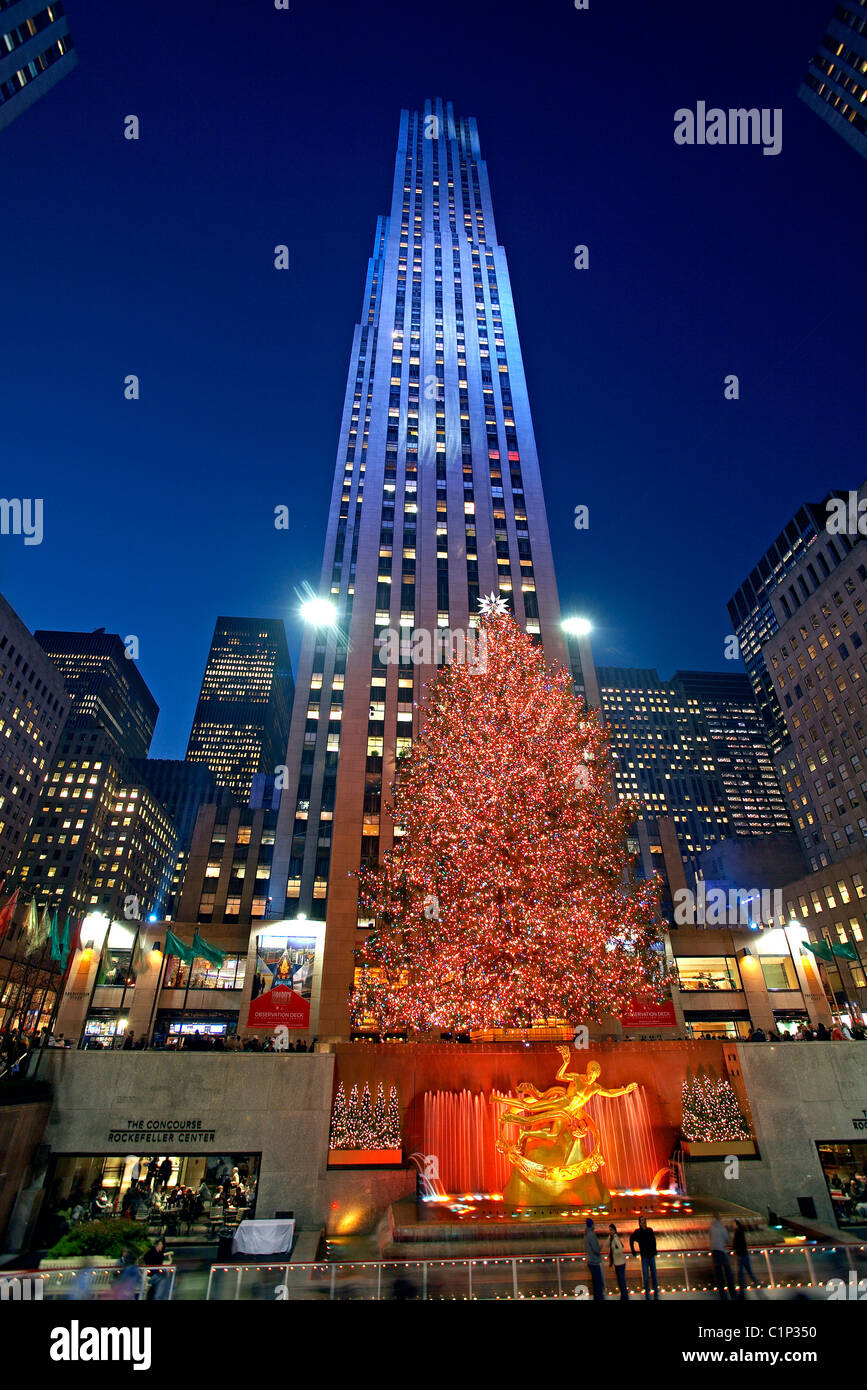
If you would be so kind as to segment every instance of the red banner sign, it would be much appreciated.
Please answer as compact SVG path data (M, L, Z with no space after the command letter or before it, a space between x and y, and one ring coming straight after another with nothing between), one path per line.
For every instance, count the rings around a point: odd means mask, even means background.
M247 1027L257 1029L271 1029L282 1025L292 1029L305 1029L309 1027L310 1011L310 1001L291 989L284 986L276 986L251 1002L248 1014Z
M630 1007L621 1018L622 1027L629 1029L648 1028L677 1027L677 1019L673 1003L670 999L660 1003L645 998L639 995L633 995Z

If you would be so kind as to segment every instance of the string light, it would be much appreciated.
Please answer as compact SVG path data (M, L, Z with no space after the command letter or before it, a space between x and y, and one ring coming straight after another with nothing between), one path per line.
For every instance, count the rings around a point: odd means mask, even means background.
M380 1030L398 1026L455 1028L530 1027L544 1020L596 1021L625 1013L635 993L661 1000L666 993L659 971L659 880L635 880L630 876L626 833L640 812L638 803L615 800L608 732L596 712L584 710L566 670L554 670L511 615L491 611L479 619L487 655L484 670L457 661L442 667L427 688L420 734L400 762L391 813L400 833L380 864L360 871L362 911L377 923L360 955L360 979L350 998L354 1022L373 1019Z
M747 1141L752 1137L730 1083L724 1079L714 1079L701 1070L692 1079L686 1078L682 1085L682 1135L687 1142L704 1142Z

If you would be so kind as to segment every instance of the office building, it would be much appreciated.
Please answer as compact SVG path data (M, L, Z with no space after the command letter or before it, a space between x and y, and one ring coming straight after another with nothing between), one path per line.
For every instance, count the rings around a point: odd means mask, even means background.
M788 739L784 717L771 679L762 656L762 646L776 633L778 622L772 599L778 588L786 584L788 577L806 552L824 532L830 499L848 494L832 491L822 502L803 504L777 537L729 601L727 609L762 720L768 745L775 754Z
M294 686L283 620L219 617L216 623L188 745L186 761L206 764L219 787L227 789L236 805L248 804L255 773L274 773L284 761L294 694Z
M33 814L40 790L52 762L65 723L70 702L61 675L9 604L0 595L0 880L12 869Z
M101 729L109 733L122 756L133 758L146 756L152 738L158 712L158 706L119 634L108 634L101 628L90 633L38 630L33 634L60 673L71 698L70 728L94 730Z
M136 896L141 914L164 911L179 838L170 814L145 783L141 771L159 708L119 635L99 630L92 633L37 631L35 637L63 677L69 700L68 716L13 875L24 896L57 909L61 921L68 912L74 919L93 911L123 915L127 897Z
M0 0L0 131L47 92L77 64L77 56L62 2L47 4L40 0Z
M784 720L787 737L775 760L807 862L814 870L843 859L864 847L867 840L867 542L855 527L850 533L825 531L808 550L772 599L777 631L763 644L762 657ZM857 523L857 505L867 499L867 485L863 485L846 509Z
M326 922L322 993L314 1002L320 1035L345 1036L349 1031L347 998L365 922L358 922L356 869L389 849L393 826L384 811L398 753L408 747L418 724L417 704L431 667L387 659L387 631L466 631L477 620L480 597L492 591L506 596L519 623L543 643L549 660L566 663L545 507L505 250L497 240L489 182L474 118L456 118L451 105L437 100L401 115L390 214L378 220L360 319L354 330L319 593L337 607L336 625L308 630L302 650L274 860L274 911Z
M668 681L661 680L656 670L601 667L597 668L602 713L611 731L615 791L622 798L636 797L642 802L644 827L654 867L664 872L665 849L658 822L671 820L681 856L694 873L700 852L713 843L730 836L763 836L791 831L787 810L767 747L748 681L742 673L678 672Z
M834 7L820 42L810 61L799 96L827 125L845 140L863 157L867 158L867 23L867 0L846 0Z

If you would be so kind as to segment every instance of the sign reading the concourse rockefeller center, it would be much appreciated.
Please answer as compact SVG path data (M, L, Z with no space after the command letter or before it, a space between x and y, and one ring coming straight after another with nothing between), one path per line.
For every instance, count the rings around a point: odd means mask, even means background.
M108 1130L107 1139L110 1143L132 1144L137 1146L150 1145L172 1146L205 1144L215 1142L215 1130L204 1128L202 1119L127 1119L125 1128L116 1128Z

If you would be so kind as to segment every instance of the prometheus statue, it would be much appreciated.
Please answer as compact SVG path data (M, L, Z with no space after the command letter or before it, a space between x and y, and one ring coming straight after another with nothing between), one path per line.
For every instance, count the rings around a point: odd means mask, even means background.
M604 1166L597 1125L584 1109L593 1096L615 1098L637 1090L637 1083L610 1090L599 1085L600 1063L590 1060L585 1073L570 1071L570 1048L561 1045L558 1050L563 1060L555 1079L568 1083L540 1092L531 1083L519 1083L516 1098L502 1098L497 1149L509 1158L513 1170L504 1194L506 1202L523 1206L568 1204L593 1205L605 1203L611 1196L598 1170Z

